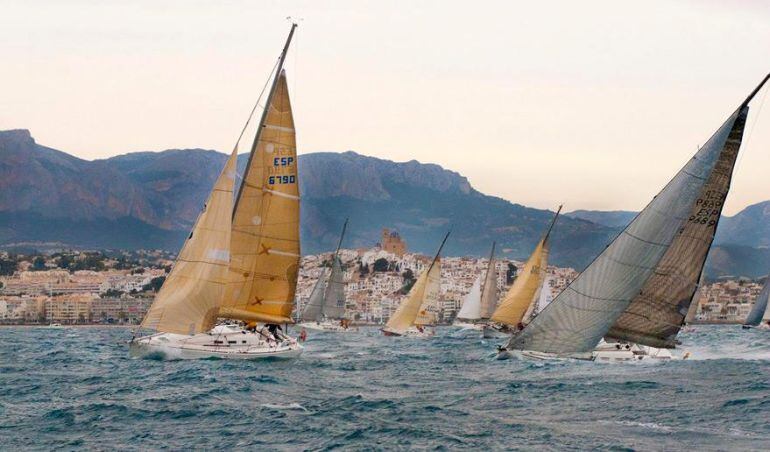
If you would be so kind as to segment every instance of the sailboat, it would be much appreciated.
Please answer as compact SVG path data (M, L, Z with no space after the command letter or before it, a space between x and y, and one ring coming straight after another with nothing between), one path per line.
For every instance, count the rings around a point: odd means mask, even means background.
M436 326L436 313L440 296L441 272L440 254L449 236L447 233L429 266L421 274L411 289L407 297L399 306L390 318L385 327L381 330L385 336L403 336L421 338L431 337L435 333L429 327Z
M466 296L454 322L452 326L456 326L467 329L481 329L486 321L490 318L497 305L497 279L496 262L494 258L495 246L497 245L493 242L482 286L481 275L477 278L472 286L470 291Z
M538 243L526 263L524 267L491 317L489 323L484 326L482 334L484 338L505 337L519 331L531 320L541 292L546 280L546 273L550 243L549 238L562 208L560 205L543 237Z
M558 359L571 358L605 361L624 361L653 357L653 351L675 348L676 338L697 288L697 284L714 237L724 202L727 196L749 109L748 104L770 77L769 73L710 138L662 190L635 218L553 302L519 333L511 338L503 352L512 351L522 356L539 359ZM604 337L610 350L594 351Z
M300 258L299 225L299 198L295 133L286 77L283 64L297 24L293 24L278 62L237 196L233 200L238 144L234 147L172 269L141 325L142 329L155 330L155 334L131 339L130 354L137 356L159 353L170 357L186 359L215 357L241 359L268 358L292 358L301 354L303 347L293 338L287 335L279 324L290 325ZM219 318L230 322L216 325Z
M742 327L745 329L755 328L770 329L770 309L768 309L768 302L770 299L770 276L769 274L765 281L764 285Z
M301 324L299 326L309 329L326 331L343 332L350 331L349 321L345 316L345 290L344 274L339 253L348 223L347 219L343 226L336 250L332 257L331 267L328 272L324 269L313 289L307 304L303 310L300 317Z

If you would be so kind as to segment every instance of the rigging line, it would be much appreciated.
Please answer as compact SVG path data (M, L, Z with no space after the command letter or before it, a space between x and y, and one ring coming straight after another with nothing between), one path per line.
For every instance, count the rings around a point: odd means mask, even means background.
M280 61L280 57L276 62L271 71L253 107L250 112L246 121L239 135L235 145L237 147L243 137L248 126L253 118L254 114L259 106L261 100L269 84L272 79L277 67L278 67ZM237 170L236 173L237 176Z

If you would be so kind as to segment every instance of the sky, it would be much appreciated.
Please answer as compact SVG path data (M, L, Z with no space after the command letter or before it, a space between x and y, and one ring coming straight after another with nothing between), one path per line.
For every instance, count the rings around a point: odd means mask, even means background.
M302 19L286 65L301 153L349 150L391 160L435 163L464 175L481 192L538 208L625 210L640 210L725 120L770 69L770 2L697 0L631 2L603 1L269 1L231 0L218 1L0 0L0 129L29 128L37 142L91 160L130 152L179 148L232 149L244 121L277 58L289 28L286 16ZM754 101L725 214L734 214L749 204L770 199L770 104L762 111L768 88Z

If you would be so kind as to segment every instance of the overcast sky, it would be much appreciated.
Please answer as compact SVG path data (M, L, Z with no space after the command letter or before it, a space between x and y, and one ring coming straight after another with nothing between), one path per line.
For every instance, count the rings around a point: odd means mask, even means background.
M628 2L554 1L220 1L70 1L0 0L0 129L28 128L38 142L90 160L135 151L198 147L226 150L232 147L243 122L276 59L289 28L286 15L303 17L287 67L297 126L300 153L350 150L391 160L433 162L464 174L478 190L526 205L552 209L563 202L566 209L641 209L694 153L770 69L770 2L709 0ZM770 105L757 115L766 96L765 88L753 105L726 212L731 215L749 204L770 198Z

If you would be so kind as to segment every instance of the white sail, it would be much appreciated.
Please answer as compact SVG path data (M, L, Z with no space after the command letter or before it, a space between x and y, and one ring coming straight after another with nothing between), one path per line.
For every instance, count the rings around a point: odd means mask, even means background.
M486 272L484 282L482 286L480 301L480 317L483 319L489 319L495 311L497 307L498 298L497 289L497 274L494 257L495 243L493 243L489 258Z
M460 310L457 315L457 320L477 320L481 319L480 311L481 309L481 276L479 276L473 284L469 292L464 299Z
M657 267L677 237L695 223L708 227L715 226L716 219L712 218L710 205L722 204L727 193L710 193L702 190L715 172L728 177L732 172L748 111L746 104L756 92L752 94L652 201L608 247L539 315L518 335L512 338L509 344L511 348L561 354L571 354L590 352L640 293L656 271L666 271Z
M339 256L335 255L333 258L332 266L326 287L323 304L323 316L328 319L342 319L345 315L345 295L344 291L345 285L344 278L344 274Z
M300 320L303 322L320 322L323 317L324 296L326 291L327 283L328 277L327 279L328 272L326 268L323 268L319 277L314 286L310 296L300 316Z
M744 323L745 325L754 326L770 321L770 309L768 309L768 302L770 299L770 274L768 276L761 291Z
M536 315L541 312L553 301L553 297L550 285L551 277L546 276L541 287L539 297L535 307L533 310L532 315Z

